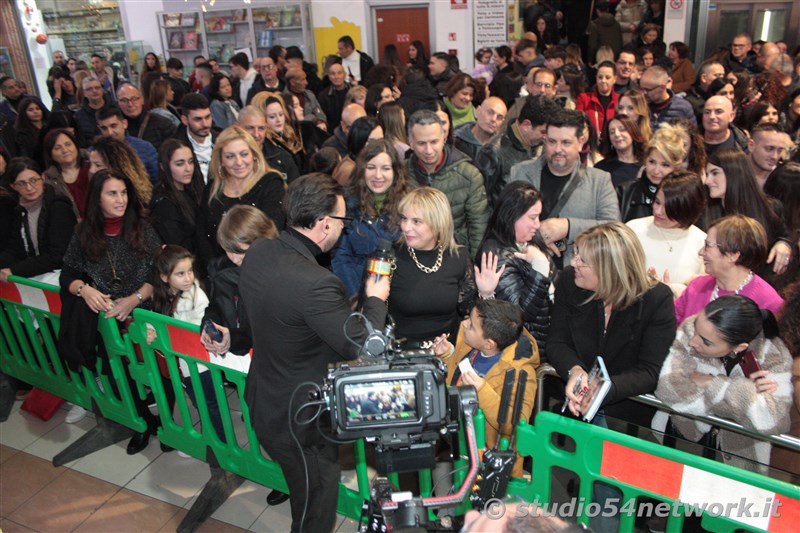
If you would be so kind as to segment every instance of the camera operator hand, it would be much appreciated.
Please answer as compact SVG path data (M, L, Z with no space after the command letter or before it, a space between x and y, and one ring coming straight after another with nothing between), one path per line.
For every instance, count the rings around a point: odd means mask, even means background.
M388 299L390 291L390 276L381 276L377 282L373 276L369 276L365 284L365 293L367 297L376 297L384 301Z

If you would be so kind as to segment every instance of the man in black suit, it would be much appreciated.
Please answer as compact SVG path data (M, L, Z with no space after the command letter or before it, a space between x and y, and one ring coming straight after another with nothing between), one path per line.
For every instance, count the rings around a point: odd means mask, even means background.
M305 426L291 425L300 446L291 435L288 420L308 398L308 392L314 388L303 382L321 383L326 375L328 364L356 358L359 348L344 335L343 326L350 314L343 284L333 273L318 264L316 257L333 248L340 236L347 220L342 188L329 176L314 172L290 183L286 198L287 229L276 239L258 241L251 246L242 265L239 285L253 333L253 357L245 391L245 398L250 409L253 425L260 442L271 458L281 465L291 495L292 531L331 531L335 521L340 471L337 459L338 447L323 438L312 423ZM390 281L386 277L377 282L370 278L365 285L366 299L363 312L376 329L384 326ZM349 320L347 334L360 346L367 334L364 324L357 320ZM306 421L313 410L304 410L300 419Z

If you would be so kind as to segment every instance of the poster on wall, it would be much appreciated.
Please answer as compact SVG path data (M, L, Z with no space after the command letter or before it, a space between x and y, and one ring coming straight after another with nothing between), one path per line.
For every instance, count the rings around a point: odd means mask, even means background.
M481 48L488 47L492 48L507 43L508 41L506 8L507 0L473 0L474 12L473 16L474 24L474 49L477 50Z

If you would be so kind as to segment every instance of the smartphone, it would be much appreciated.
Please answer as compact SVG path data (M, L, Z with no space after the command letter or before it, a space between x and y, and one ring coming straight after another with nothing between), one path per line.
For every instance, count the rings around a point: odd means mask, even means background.
M749 378L752 373L762 370L762 369L753 351L748 350L739 362L741 368L745 375Z
M203 330L209 337L212 341L217 342L221 342L223 337L222 332L215 326L213 322L210 318L206 318L203 322Z

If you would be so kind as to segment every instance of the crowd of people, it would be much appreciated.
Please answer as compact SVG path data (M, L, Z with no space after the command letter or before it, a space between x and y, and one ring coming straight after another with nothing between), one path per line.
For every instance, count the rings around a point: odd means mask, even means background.
M421 40L408 45L408 63L399 60L396 45L387 45L378 64L346 35L325 61L322 78L297 46L274 46L265 57L232 56L227 73L214 58L197 57L189 80L179 59L147 54L139 85L123 79L96 54L90 66L59 54L48 79L53 109L8 77L0 78L3 100L0 104L0 281L13 275L60 282L64 307L62 355L74 365L90 365L100 356L79 318L101 313L124 322L138 306L196 323L209 316L223 337L217 342L204 332L201 340L214 355L254 353L245 394L260 441L285 472L292 494L293 530L305 521L330 530L338 469L334 445L298 429L303 462L286 428L295 386L324 378L327 364L355 357L358 350L342 335L349 312L358 309L380 330L390 315L406 348L427 348L449 361L448 385L475 385L494 440L512 430L496 424L499 368L529 366L525 417L531 412L538 358L553 365L563 379L570 412L579 414L582 399L574 392L601 353L614 384L596 424L613 418L707 442L709 427L676 416L663 420L630 397L650 392L681 412L728 417L758 432L800 434L800 327L800 53L787 55L785 43L755 42L743 33L695 67L683 42L663 43L663 1L598 2L586 19L541 0L525 10L523 39L476 53L474 70L462 71L461 58L441 52L428 54ZM746 468L766 470L770 448L741 436L716 434L713 446L744 459ZM365 275L368 260L382 239L394 243L395 265L390 280ZM128 444L129 454L142 450L159 423L140 402L149 427ZM775 454L773 462L799 480L798 454ZM367 336L362 324L347 324L352 340ZM314 458L311 487L299 465ZM754 372L739 364L753 355L759 366ZM473 366L464 372L450 364L468 358ZM362 415L369 400L351 406Z

